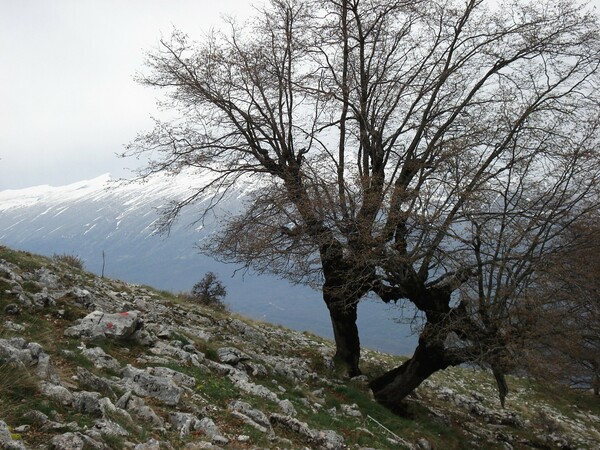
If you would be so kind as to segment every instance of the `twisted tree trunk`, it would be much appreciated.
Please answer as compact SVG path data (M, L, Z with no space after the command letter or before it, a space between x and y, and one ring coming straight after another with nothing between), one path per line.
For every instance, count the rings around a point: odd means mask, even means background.
M438 371L459 363L459 361L453 361L446 353L443 344L437 341L433 343L421 335L418 345L413 356L407 361L398 367L391 370L377 378L371 381L370 386L376 400L385 406L393 410L398 410L402 400L412 392L425 380L434 373Z

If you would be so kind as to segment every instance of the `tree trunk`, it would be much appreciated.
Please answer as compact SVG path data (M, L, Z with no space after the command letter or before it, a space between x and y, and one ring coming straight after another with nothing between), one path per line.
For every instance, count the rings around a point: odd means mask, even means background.
M324 293L323 297L328 307L333 328L336 350L334 361L337 369L345 375L352 377L357 376L361 374L359 367L360 353L360 343L357 325L356 326L357 314L357 302L348 302L334 298L330 295Z
M421 383L438 370L442 370L455 363L451 363L447 356L442 344L438 343L432 345L427 343L425 339L421 336L413 357L398 367L393 369L372 381L370 387L377 401L387 407L393 410L399 410L401 405L401 401L418 387Z

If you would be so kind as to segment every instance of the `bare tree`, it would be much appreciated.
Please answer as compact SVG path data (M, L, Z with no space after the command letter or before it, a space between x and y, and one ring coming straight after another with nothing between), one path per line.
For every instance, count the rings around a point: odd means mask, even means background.
M561 238L562 249L539 264L533 289L523 298L513 319L514 324L523 340L525 351L520 353L520 366L547 382L579 388L593 388L595 395L600 395L600 231L597 214L571 225Z
M393 407L433 372L471 359L492 367L505 396L503 377L509 358L511 314L521 292L526 289L537 262L560 245L555 237L576 218L597 206L599 101L598 90L599 43L597 19L574 1L507 1L499 5L481 0L420 1L394 0L274 0L250 22L241 26L232 21L228 33L211 33L199 44L178 31L148 56L149 73L139 81L168 92L167 105L180 115L133 141L128 154L150 153L155 156L141 175L195 169L213 172L212 181L199 186L194 195L174 206L165 217L166 228L183 207L212 192L216 196L205 212L243 178L252 179L257 188L240 215L225 219L221 232L209 249L224 259L284 276L294 282L321 284L335 334L337 363L351 375L359 374L360 346L356 324L357 304L369 292L386 301L411 302L426 317L414 356L370 384L378 401Z

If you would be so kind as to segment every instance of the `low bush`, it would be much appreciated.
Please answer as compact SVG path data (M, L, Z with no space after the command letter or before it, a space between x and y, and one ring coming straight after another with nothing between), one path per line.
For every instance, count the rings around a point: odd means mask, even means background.
M227 309L224 300L227 292L225 287L213 272L208 272L201 280L194 285L189 295L192 301L196 301L203 305L219 310L223 310Z

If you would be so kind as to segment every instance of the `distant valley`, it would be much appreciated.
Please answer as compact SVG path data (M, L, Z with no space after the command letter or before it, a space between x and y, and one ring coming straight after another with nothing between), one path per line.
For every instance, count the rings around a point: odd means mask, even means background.
M215 231L217 224L210 218L202 224L194 224L200 206L193 206L184 211L168 236L156 235L154 224L159 217L159 209L170 202L181 198L201 182L201 177L184 174L178 177L157 176L142 184L115 182L107 175L61 187L41 186L18 190L0 191L0 243L15 248L47 255L67 253L80 256L88 270L100 275L105 254L105 275L176 292L187 290L208 271L216 272L228 289L227 302L235 312L302 331L307 330L326 337L331 337L329 318L319 292L304 286L294 286L275 277L235 271L237 267L223 264L198 253L195 245ZM359 325L363 346L397 354L412 354L417 339L411 334L409 325L396 323L402 316L401 308L374 300L364 300L360 307ZM239 191L229 195L222 206L230 211L237 211L250 186L241 185ZM410 319L411 310L404 312Z

